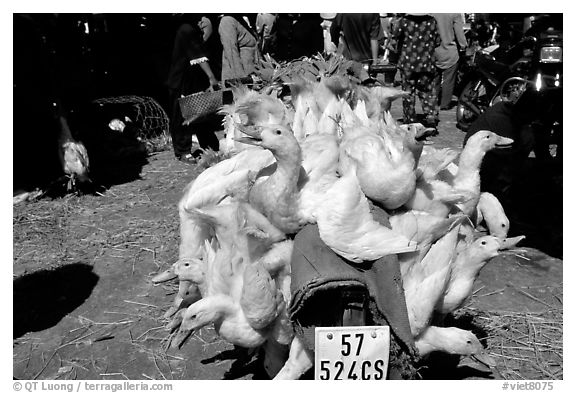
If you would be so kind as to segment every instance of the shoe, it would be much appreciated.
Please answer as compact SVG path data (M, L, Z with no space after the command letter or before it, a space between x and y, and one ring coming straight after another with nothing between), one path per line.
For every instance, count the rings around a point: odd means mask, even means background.
M196 164L196 158L191 154L186 154L184 155L175 157L179 160L179 161L188 164Z
M426 118L422 123L425 127L430 128L437 128L439 121L438 119L430 118Z
M204 151L201 149L196 149L192 152L191 156L195 159L197 159L201 157Z

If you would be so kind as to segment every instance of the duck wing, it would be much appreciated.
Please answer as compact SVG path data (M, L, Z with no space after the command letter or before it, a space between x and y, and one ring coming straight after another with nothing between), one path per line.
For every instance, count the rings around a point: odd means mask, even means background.
M458 232L459 226L456 226L431 246L428 252L424 257L421 262L415 263L403 278L403 282L409 321L412 333L415 337L428 327L435 307L446 288L450 276L451 264L454 257L456 244L458 239Z
M412 251L416 250L416 243L376 222L371 215L368 201L362 192L354 172L350 171L336 182L326 193L324 203L319 206L316 214L320 237L334 252L352 262L372 261L386 255Z
M276 289L276 284L264 266L260 263L256 262L246 266L243 277L243 286L241 296L239 300L240 305L249 324L255 329L262 329L266 327L274 321L278 315L278 303L283 300L281 295Z

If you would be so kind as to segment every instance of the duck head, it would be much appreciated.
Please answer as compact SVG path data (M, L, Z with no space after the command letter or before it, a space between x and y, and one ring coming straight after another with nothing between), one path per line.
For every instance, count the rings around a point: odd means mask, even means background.
M188 308L180 310L174 317L168 326L172 331L179 326L179 328L171 344L172 348L180 348L194 332L218 320L220 316L220 311L216 308L211 306L210 298L203 298L191 304Z
M301 149L291 130L287 127L283 125L278 124L250 128L239 125L239 130L248 137L235 138L239 142L259 146L271 151L275 157L280 158L301 157Z
M500 136L493 132L485 130L481 130L483 131L479 131L470 137L467 142L465 148L468 146L473 147L482 151L486 152L495 148L507 148L511 147L514 141L513 139Z
M466 330L455 328L447 328L450 329L454 329L450 335L451 341L450 348L453 352L453 353L465 356L469 356L476 361L489 368L496 365L494 361L484 349L484 348L476 336L471 332Z
M426 127L420 123L412 123L408 124L399 125L399 128L403 129L407 134L414 138L415 141L420 142L426 142L428 137L434 136L436 133L436 128Z
M474 253L482 259L480 260L486 260L494 257L498 255L498 250L500 250L502 246L502 243L500 239L494 236L482 236L474 241L471 246Z
M447 349L449 353L457 354L465 356L469 356L478 354L482 353L484 349L482 345L476 336L470 331L462 329L456 328L446 328L448 335L450 338L450 343Z

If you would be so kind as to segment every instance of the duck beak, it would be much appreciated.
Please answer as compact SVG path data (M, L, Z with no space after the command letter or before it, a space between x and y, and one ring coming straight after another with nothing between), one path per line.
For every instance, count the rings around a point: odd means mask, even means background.
M426 142L428 137L431 137L437 135L437 130L434 128L425 128L419 131L418 131L415 137L415 140L419 142Z
M258 146L260 146L262 141L261 138L261 129L258 127L247 127L241 124L236 124L237 128L244 134L248 136L246 137L234 138L234 140L243 143Z
M508 148L512 146L512 144L514 141L513 139L500 136L497 140L496 143L495 147L498 148Z
M169 281L174 279L178 277L175 272L174 270L174 266L171 266L170 268L165 271L161 273L160 273L152 278L152 283L156 284Z
M501 244L499 250L505 250L510 249L516 246L519 242L525 238L525 236L521 235L523 236L518 236L510 238L501 239L500 242Z
M496 366L496 362L494 360L489 354L485 352L482 352L477 354L471 355L471 358L485 366L489 368L492 368Z
M180 349L187 340L195 331L197 327L194 326L194 322L185 319L185 313L187 309L181 309L176 315L173 319L168 326L172 331L179 327L178 331L174 337L171 342L171 348L176 348Z
M182 346L192 334L194 331L194 329L185 327L184 324L184 315L187 309L183 309L178 311L170 322L166 327L172 334L176 329L179 329L171 341L170 346L172 348L180 349Z

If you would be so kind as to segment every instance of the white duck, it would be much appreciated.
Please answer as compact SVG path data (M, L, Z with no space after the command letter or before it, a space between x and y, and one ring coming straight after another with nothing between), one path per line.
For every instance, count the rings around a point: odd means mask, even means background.
M399 234L375 221L370 212L369 203L361 189L353 166L325 193L325 202L319 206L316 214L318 227L320 236L324 243L341 256L352 262L358 262L375 260L386 255L414 251L416 247L416 243Z
M276 167L271 175L264 178L257 179L251 189L249 195L249 201L251 205L267 217L273 225L287 234L295 233L307 222L299 213L299 195L298 182L301 173L302 153L301 148L290 129L280 125L261 128L259 131L242 130L249 137L237 138L238 141L259 146L271 151L276 161Z
M454 327L444 327L430 326L415 340L415 344L421 357L424 357L432 352L439 351L451 354L469 356L483 354L484 348L476 336L472 332Z
M481 192L477 206L476 226L483 222L485 222L490 235L498 237L500 239L506 239L510 226L510 221L506 215L503 207L497 197L488 192Z
M253 181L253 175L272 163L275 159L269 151L255 148L250 148L205 170L194 180L186 188L178 206L180 221L180 236L179 261L193 261L202 258L204 240L210 238L210 232L208 227L194 215L189 213L195 209L215 205L229 203L234 196L247 197L248 191Z
M498 251L501 247L501 241L497 238L493 236L484 236L477 239L459 252L454 261L446 289L436 305L436 310L442 314L447 314L461 307L468 298L472 294L474 283L482 268L489 260L498 255Z
M68 191L74 189L77 183L85 183L90 182L89 173L90 168L88 152L83 143L74 139L71 132L67 119L62 114L57 117L59 125L60 133L58 141L59 151L59 156L63 171L69 179L67 186Z
M388 209L394 209L403 205L413 194L416 185L415 162L413 154L398 141L383 133L379 134L377 130L361 132L357 129L352 134L348 128L344 134L340 147L340 173L345 173L353 160L357 166L356 172L362 190L367 197L378 202Z
M468 139L460 155L458 166L458 171L452 184L455 189L466 191L471 195L471 198L464 202L457 204L457 207L464 213L471 216L476 212L476 208L480 195L480 169L482 161L486 153L495 148L503 148L510 147L514 141L509 138L502 137L491 131L479 131Z
M291 115L281 100L272 96L251 90L245 87L240 87L234 91L234 100L233 104L223 106L220 113L225 114L224 125L226 136L221 151L228 152L240 151L248 147L247 146L236 142L236 138L243 136L237 126L261 126L271 124L281 124L286 125L292 121Z

